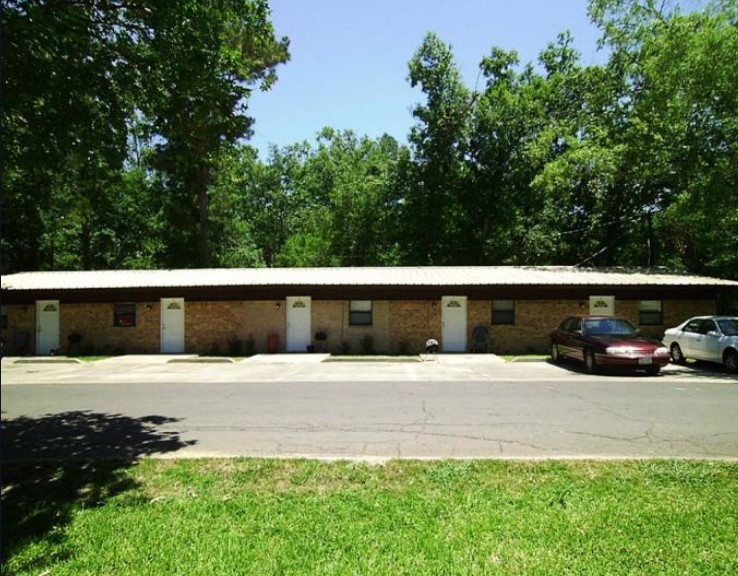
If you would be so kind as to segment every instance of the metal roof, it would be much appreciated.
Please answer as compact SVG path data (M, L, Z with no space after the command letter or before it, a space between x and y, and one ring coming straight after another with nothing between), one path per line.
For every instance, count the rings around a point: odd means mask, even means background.
M644 286L725 287L738 288L738 281L683 274L657 269L599 268L581 268L569 266L478 266L436 267L283 268L195 269L28 272L2 276L2 291L41 290L93 290L147 288L267 287L272 286L378 287L531 286Z

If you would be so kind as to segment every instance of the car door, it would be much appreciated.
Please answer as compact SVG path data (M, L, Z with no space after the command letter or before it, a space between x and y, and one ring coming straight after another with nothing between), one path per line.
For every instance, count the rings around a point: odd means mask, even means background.
M579 360L583 360L582 323L581 318L573 317L563 326L564 354L567 357Z
M695 358L708 361L721 361L720 352L720 335L715 322L711 319L704 319L700 325L700 333L699 337L695 339L695 347L693 354Z
M677 341L681 349L684 356L694 358L699 345L699 339L701 336L701 319L692 319L684 327L681 333L677 337Z

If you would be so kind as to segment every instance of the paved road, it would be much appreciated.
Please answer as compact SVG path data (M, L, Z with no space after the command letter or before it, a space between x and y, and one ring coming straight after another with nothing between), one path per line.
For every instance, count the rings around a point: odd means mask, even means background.
M658 377L632 376L588 376L572 366L559 367L544 363L507 364L492 356L441 356L437 362L331 362L319 355L261 357L235 363L193 363L157 357L126 357L87 364L18 363L13 359L2 359L3 456L4 460L63 457L102 457L293 456L381 460L388 458L537 458L556 457L655 458L670 457L738 459L738 378L720 372L670 366Z

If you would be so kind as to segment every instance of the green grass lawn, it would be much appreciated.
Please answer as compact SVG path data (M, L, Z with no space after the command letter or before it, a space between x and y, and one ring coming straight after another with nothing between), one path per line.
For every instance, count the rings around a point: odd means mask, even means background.
M145 460L135 463L3 465L3 574L53 575L104 574L126 575L323 574L514 574L527 575L738 574L738 463L674 461L571 462L465 461L422 462L394 461L376 466L364 463L250 459L204 460Z

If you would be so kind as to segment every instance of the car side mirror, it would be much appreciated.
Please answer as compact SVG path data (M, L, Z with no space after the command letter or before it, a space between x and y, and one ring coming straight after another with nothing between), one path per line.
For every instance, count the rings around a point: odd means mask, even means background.
M574 333L580 336L583 334L582 330L580 329L576 329L575 331L574 329Z
M717 331L713 330L712 330L707 333L708 336L717 337L721 336L720 335Z

